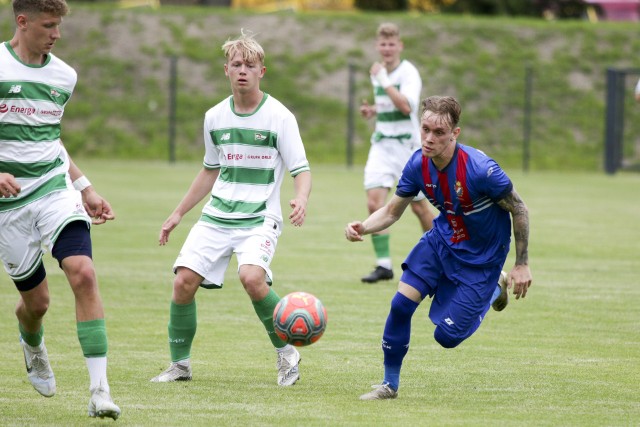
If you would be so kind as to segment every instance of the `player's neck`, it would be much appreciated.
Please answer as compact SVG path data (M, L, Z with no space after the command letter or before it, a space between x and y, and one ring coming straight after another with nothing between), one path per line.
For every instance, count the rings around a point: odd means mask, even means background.
M234 108L236 113L241 114L250 114L254 112L262 102L264 95L262 91L258 89L258 90L245 93L238 92L233 94Z
M35 53L28 50L24 42L20 42L18 38L14 36L14 37L9 43L12 49L17 56L24 64L37 65L42 65L46 59L46 55L39 53Z

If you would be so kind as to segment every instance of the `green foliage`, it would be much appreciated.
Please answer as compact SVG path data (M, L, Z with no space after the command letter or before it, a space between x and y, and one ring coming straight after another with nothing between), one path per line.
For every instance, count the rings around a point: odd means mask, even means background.
M490 152L502 165L520 165L522 157L526 67L530 67L533 77L531 124L532 170L558 168L593 171L602 169L605 104L605 72L608 67L627 68L638 67L637 53L640 49L640 28L632 23L591 23L580 21L547 22L536 19L481 18L456 15L408 15L404 13L333 13L327 12L258 14L221 8L183 7L163 7L159 9L117 9L101 3L89 5L77 3L63 25L63 35L54 52L78 70L79 80L63 121L63 137L72 154L162 159L168 158L169 76L169 55L178 57L178 93L176 135L178 159L201 159L201 129L204 112L231 93L223 71L222 42L239 34L241 28L255 32L266 51L267 72L261 86L296 114L311 162L344 162L348 122L348 63L354 66L356 109L361 99L372 100L368 71L372 62L378 59L374 46L375 29L383 19L399 23L405 47L403 56L418 66L424 82L422 97L433 94L447 94L457 97L463 105L461 141ZM625 104L625 151L640 145L640 121L636 120L638 106L631 97L634 82L628 79L629 98ZM355 162L361 166L366 158L372 126L355 112ZM10 7L0 5L0 28L6 41L12 34ZM99 27L84 24L98 21Z
M182 198L202 164L197 160L185 163L74 159L114 208L116 220L92 228L92 241L109 337L108 370L112 395L123 412L117 423L87 418L89 379L75 331L74 298L62 271L50 254L44 255L52 301L45 319L45 338L59 390L50 400L39 396L27 381L14 312L18 294L6 274L0 274L0 342L3 346L1 416L0 424L15 426L380 426L392 424L404 426L632 426L640 419L640 393L636 384L640 374L640 289L638 285L638 247L640 199L629 195L640 186L639 174L539 173L524 174L508 171L529 209L531 228L529 255L534 281L525 299L512 300L504 312L489 312L478 331L456 349L444 350L433 339L434 328L427 316L430 300L423 301L413 318L411 345L403 366L399 398L391 402L360 402L357 397L383 378L380 340L396 284L361 285L359 277L370 270L374 257L369 238L363 243L348 243L342 233L347 222L364 217L366 210L361 170L320 164L313 167L313 189L304 226L297 228L286 221L272 265L275 291L281 296L293 291L309 291L321 299L328 310L328 327L320 342L302 349L301 380L291 389L276 386L275 353L237 277L235 259L230 263L222 290L198 291L198 329L192 350L193 382L156 385L148 381L168 366L167 323L174 275L170 269L190 228L199 216L200 206L187 214L163 248L157 242L160 226ZM396 267L419 238L418 224L409 209L391 229L392 256ZM282 191L283 213L287 217L293 186L288 178ZM616 214L615 224L602 225L612 206L624 206ZM505 268L514 263L513 246Z

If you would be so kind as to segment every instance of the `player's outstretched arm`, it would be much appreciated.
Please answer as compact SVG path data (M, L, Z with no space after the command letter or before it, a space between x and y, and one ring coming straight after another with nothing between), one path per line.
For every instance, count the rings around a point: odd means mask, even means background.
M508 275L509 288L514 287L513 292L517 300L521 297L525 297L532 282L532 277L528 262L529 221L528 210L527 206L514 189L510 194L498 202L501 207L511 213L513 222L513 229L515 241L516 256L515 265Z
M346 239L353 242L358 241L362 241L364 235L373 233L384 230L396 222L402 215L406 208L411 202L413 198L404 198L394 195L387 204L373 213L363 222L357 221L348 223L345 229L345 235Z
M207 196L211 193L214 184L219 174L219 169L209 169L203 168L196 176L187 192L179 204L163 224L159 236L159 244L164 245L168 242L170 233L180 222L183 216L187 213Z

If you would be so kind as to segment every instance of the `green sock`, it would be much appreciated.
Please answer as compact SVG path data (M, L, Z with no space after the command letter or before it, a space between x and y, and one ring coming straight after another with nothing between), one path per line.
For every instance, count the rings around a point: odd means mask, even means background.
M32 347L36 347L40 345L42 341L44 331L42 324L38 332L34 333L27 332L24 328L22 324L18 323L20 335L25 342Z
M105 322L105 319L97 319L89 321L77 322L77 333L81 348L85 357L104 357L107 353L108 345Z
M281 348L287 344L279 338L275 332L273 322L273 313L277 304L280 300L280 298L272 288L267 295L262 301L253 301L253 306L255 311L265 328L271 341L275 348Z
M372 241L374 248L375 254L378 259L383 258L390 258L390 244L389 246L390 234L372 234Z
M190 358L190 353L192 342L196 332L197 326L196 300L188 304L177 304L172 301L170 307L170 318L168 326L168 331L170 352L172 361L176 362Z

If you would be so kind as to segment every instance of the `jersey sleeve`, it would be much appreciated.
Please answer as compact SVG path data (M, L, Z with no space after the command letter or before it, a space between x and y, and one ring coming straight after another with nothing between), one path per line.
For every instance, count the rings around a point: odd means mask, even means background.
M400 93L405 96L409 103L411 108L411 111L414 112L418 110L420 102L420 97L422 89L422 81L419 72L416 67L409 63L408 62L406 69L403 73L402 77L402 81L400 89Z
M421 168L419 167L421 158L421 152L414 153L403 169L402 173L397 185L395 193L398 196L404 198L412 198L418 195L422 188Z
M204 169L218 169L221 167L220 163L219 154L220 150L215 144L211 136L214 129L214 125L213 120L210 115L210 113L206 113L204 121L203 133L203 137L205 148L205 153L203 163Z
M513 185L510 179L504 171L495 160L487 157L485 162L482 163L482 168L479 172L480 176L486 177L481 181L483 184L483 192L489 196L493 201L499 201L508 195L513 190Z
M290 173L293 178L302 172L311 170L309 165L297 122L294 115L289 110L283 116L281 133L280 131L278 138L278 149L283 160L285 166Z

